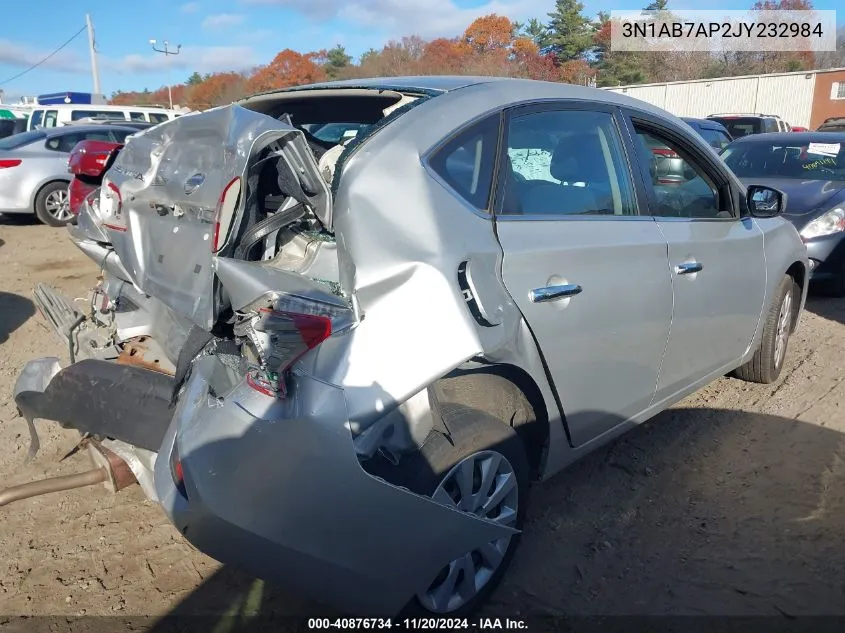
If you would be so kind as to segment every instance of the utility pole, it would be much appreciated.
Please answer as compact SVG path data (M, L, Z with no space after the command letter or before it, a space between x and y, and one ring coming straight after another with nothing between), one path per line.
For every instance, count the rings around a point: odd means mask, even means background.
M93 79L93 91L96 96L101 94L100 82L97 61L95 42L94 30L90 15L91 14L86 14L86 22L88 35L90 56L91 60L91 67Z
M169 43L166 39L163 42L164 48L162 49L156 48L157 39L150 39L149 41L154 51L162 53L165 55L166 70L167 76L167 83L169 102L169 106L171 110L173 109L172 92L171 88L169 55L178 55L181 48L181 44L177 44L175 51L168 49Z

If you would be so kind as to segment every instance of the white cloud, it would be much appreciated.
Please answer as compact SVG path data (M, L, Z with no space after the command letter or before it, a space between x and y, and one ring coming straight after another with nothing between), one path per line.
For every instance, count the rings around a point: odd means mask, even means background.
M202 73L225 71L237 71L249 69L257 65L259 61L255 50L249 46L229 46L189 47L182 47L179 55L171 56L166 60L165 55L153 53L142 55L135 54L116 59L107 59L103 61L104 68L120 73L165 73L169 62L172 73L171 79L175 84L183 79L179 73L190 73L196 71Z
M237 26L244 22L245 16L240 14L221 13L219 14L210 15L204 19L201 25L203 29L212 30L220 30Z
M42 60L50 54L50 50L38 50L26 45L17 43L4 39L0 39L0 63L19 68L23 70ZM88 70L88 65L75 51L64 49L38 67L69 72L84 72Z
M187 2L180 7L180 11L186 14L195 13L200 10L201 6L199 2Z
M468 8L458 7L453 0L241 0L246 5L274 5L292 9L314 20L325 20L335 18L348 21L358 26L381 30L392 36L415 34L427 38L458 35L477 17L493 13L506 16L513 20L521 20L531 17L544 18L550 9L550 0L488 0L484 5Z

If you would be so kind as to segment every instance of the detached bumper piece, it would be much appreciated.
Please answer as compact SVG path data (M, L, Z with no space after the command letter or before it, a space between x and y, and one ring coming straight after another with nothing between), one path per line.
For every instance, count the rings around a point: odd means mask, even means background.
M173 414L170 403L174 382L171 376L139 367L100 360L85 359L62 369L57 358L44 358L31 361L25 366L15 385L14 399L19 411L29 424L31 437L30 459L38 451L38 440L33 421L37 418L55 421L65 428L73 428L95 437L105 437L120 440L134 446L152 451L158 451Z

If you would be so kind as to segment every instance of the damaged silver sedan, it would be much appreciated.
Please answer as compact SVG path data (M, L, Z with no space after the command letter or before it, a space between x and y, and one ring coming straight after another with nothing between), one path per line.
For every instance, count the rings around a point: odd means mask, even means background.
M622 95L570 85L496 78L426 77L329 83L258 95L233 105L182 117L131 136L69 230L79 248L102 266L102 279L83 312L45 285L35 289L38 305L70 351L71 365L44 358L28 363L15 387L15 401L37 440L32 419L45 418L80 430L113 489L126 485L127 468L190 543L219 560L355 614L470 613L491 593L514 554L526 512L529 487L725 373L761 383L776 381L807 293L807 253L793 226L778 217L787 202L780 192L762 187L745 189L705 143L671 114ZM663 183L655 175L654 140L676 152L685 162L684 182ZM352 130L337 143L318 138L307 130L340 123Z

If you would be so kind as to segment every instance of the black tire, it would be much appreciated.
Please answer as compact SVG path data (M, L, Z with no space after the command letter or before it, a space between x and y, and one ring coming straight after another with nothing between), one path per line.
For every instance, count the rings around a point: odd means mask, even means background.
M754 355L748 362L735 370L733 374L736 378L750 382L769 384L777 380L782 370L788 346L789 337L795 326L795 317L800 299L800 290L792 277L786 274L781 281L764 322L761 343ZM784 349L779 358L776 355L779 325L784 300L788 294L792 294L786 331L786 339L784 343Z
M43 223L53 227L60 227L65 226L73 219L72 215L65 219L61 219L53 215L48 208L48 200L58 192L64 191L67 197L68 183L63 181L54 181L43 186L38 192L35 198L34 209L37 219Z
M493 417L477 410L454 404L444 404L439 407L442 420L449 434L434 430L419 451L400 465L399 481L393 481L421 495L432 496L446 475L458 464L471 455L484 451L496 452L510 463L516 478L518 494L518 505L515 527L521 531L525 519L530 479L530 468L523 442L512 428ZM501 562L486 583L475 596L460 607L446 612L429 610L416 595L403 611L403 616L438 616L465 617L476 611L496 588L509 566L519 542L520 534L511 538Z

